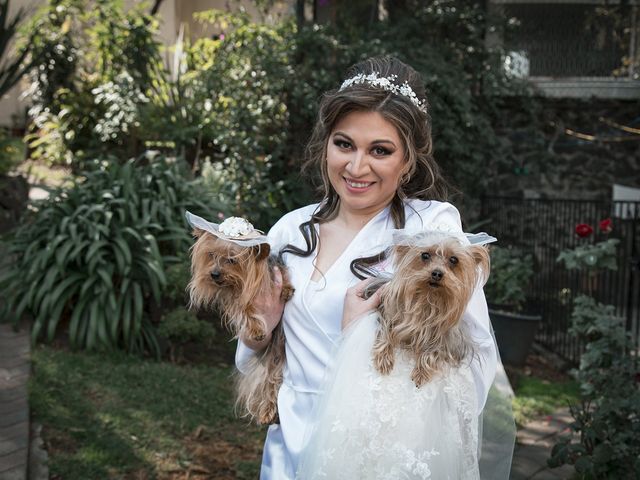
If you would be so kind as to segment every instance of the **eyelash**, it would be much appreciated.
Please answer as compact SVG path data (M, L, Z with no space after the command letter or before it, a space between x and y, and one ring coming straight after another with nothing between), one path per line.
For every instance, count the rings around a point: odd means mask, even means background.
M344 140L336 139L333 144L340 148L348 149L352 148L352 146L350 142ZM389 155L394 152L392 152L384 147L379 146L375 146L372 150L379 150L380 152L375 154L375 155L380 156L385 156Z

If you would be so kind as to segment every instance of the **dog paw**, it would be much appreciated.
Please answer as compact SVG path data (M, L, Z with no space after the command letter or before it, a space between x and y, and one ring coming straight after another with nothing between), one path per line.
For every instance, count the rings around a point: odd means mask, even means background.
M387 350L374 354L374 365L377 371L384 375L389 374L393 370L395 357L394 357L393 352L388 351L388 348Z
M268 425L272 424L279 423L279 418L276 405L272 404L262 410L258 416L257 420L259 424L264 425Z
M421 386L429 381L430 377L427 371L423 369L419 368L415 368L412 373L411 378L417 388L421 387Z
M259 322L250 322L245 326L246 330L246 335L250 338L259 341L265 337L265 333L261 323Z
M292 286L288 285L284 285L281 294L281 299L285 302L289 301L293 296L295 290Z

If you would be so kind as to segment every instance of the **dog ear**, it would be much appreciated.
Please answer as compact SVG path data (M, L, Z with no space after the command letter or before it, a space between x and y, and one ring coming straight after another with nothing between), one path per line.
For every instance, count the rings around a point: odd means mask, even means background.
M198 228L194 228L192 232L192 235L197 238L199 238L206 232L203 230Z
M270 250L270 246L268 243L264 243L253 247L258 261L262 260L269 256Z
M486 283L490 273L490 257L488 248L484 246L478 245L480 246L474 246L468 247L471 249L471 253L481 273L482 279L482 284Z

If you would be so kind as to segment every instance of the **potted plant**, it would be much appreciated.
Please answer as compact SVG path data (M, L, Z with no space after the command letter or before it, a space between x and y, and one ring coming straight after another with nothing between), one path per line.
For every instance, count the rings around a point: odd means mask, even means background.
M489 312L498 346L503 363L516 367L523 366L541 321L541 316L523 312L526 301L526 292L531 282L534 272L532 255L524 255L516 249L493 246L491 250L491 274L485 288L485 292L489 307Z

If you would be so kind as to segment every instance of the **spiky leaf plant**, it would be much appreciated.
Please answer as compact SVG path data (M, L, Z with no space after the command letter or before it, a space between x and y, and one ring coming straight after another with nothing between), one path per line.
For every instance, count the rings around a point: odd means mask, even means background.
M9 245L10 267L0 279L0 287L7 298L5 309L17 320L27 311L33 318L32 340L52 340L61 328L67 329L71 345L76 348L124 348L130 351L159 353L155 332L147 314L150 301L160 303L162 291L166 284L165 267L176 260L178 255L187 251L191 242L183 217L186 209L200 211L204 216L219 211L199 183L188 180L180 163L161 158L141 167L132 160L122 165L115 162L105 162L106 167L86 174L69 189L58 190L45 202L34 204L35 214L19 228Z

